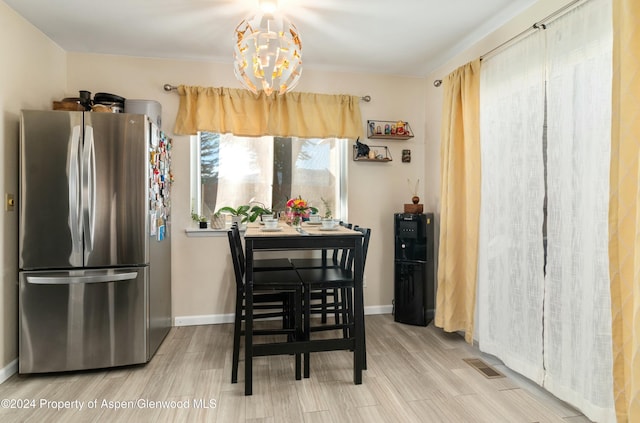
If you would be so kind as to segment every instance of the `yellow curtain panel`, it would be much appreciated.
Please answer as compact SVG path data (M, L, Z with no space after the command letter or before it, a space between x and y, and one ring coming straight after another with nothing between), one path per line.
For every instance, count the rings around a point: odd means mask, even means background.
M333 137L355 139L363 134L363 126L359 104L359 97L347 95L334 95L292 92L281 95L274 94L267 96L262 92L254 94L247 90L227 88L203 87L179 85L178 90L180 103L175 125L174 132L181 135L193 135L200 131L206 131L218 133L232 133L238 136L262 136L267 135L287 137L293 136L303 138L328 138Z
M444 97L441 136L441 186L440 241L439 247L435 325L448 332L464 330L466 342L472 343L473 339L478 252L481 180L479 114L480 60L478 59L455 70L443 81Z
M609 248L612 312L612 332L614 367L614 394L617 417L620 423L640 422L640 206L640 168L639 164L640 148L640 2L636 0L614 0L613 7L614 30L612 131L609 220Z

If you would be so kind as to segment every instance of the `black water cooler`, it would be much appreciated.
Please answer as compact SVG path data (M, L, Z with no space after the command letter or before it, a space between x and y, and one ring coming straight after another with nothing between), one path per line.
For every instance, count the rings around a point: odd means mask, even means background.
M433 319L435 310L434 301L435 274L434 261L434 243L433 214L406 214L396 213L394 217L395 245L394 270L394 317L395 321L408 324L426 326Z

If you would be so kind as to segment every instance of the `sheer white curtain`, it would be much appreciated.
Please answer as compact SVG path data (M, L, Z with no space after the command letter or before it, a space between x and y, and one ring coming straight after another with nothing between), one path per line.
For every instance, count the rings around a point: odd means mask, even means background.
M544 35L536 32L512 47L492 57L483 59L481 71L481 96L480 111L482 178L478 281L478 337L480 350L497 356L509 367L541 384L543 375L542 354L542 327L544 267L543 230L544 172L542 139L544 118Z
M232 134L220 134L219 169L217 195L216 201L217 207L228 206L235 207L254 201L262 202L268 206L272 204L271 189L273 178L273 164L274 146L272 137L237 137Z
M550 392L579 408L591 419L600 422L615 422L612 381L611 313L608 254L608 217L611 122L612 41L611 4L610 0L591 0L547 25L548 83L548 261L545 285L544 347L545 378L544 384Z

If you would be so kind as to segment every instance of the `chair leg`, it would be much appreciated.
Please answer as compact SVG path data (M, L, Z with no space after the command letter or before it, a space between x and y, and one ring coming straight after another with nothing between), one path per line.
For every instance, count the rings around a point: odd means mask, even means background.
M327 321L327 290L322 290L320 291L321 297L321 323L325 324Z
M366 331L365 318L363 318L363 323L362 321L363 327L363 346L362 350L363 360L363 370L367 370L367 362L366 343Z
M347 298L347 305L349 322L352 323L354 322L353 307L353 296L351 290L345 289ZM366 334L365 319L363 318L363 341L362 356L363 354L362 366L363 370L367 370L366 339Z
M352 289L342 288L340 290L341 297L342 319L345 326L343 329L343 336L346 338L351 337L350 331L346 325L353 324L353 317L352 306L353 302L351 290Z
M301 289L296 290L294 295L293 314L293 323L295 331L295 340L299 341L303 339L302 322L303 319L302 314L302 294ZM295 380L302 380L301 370L302 364L302 353L295 353Z
M340 310L344 305L340 302L338 293L339 289L334 288L332 289L331 290L331 294L333 299L334 309L334 317L335 323L336 325L340 324Z
M242 315L243 311L242 302L243 302L242 293L237 293L236 304L235 316L234 329L233 348L232 367L232 374L231 383L237 383L238 376L238 372L240 347L240 342L242 326Z
M310 318L311 296L311 292L310 285L304 286L304 314L303 333L305 342L310 340ZM306 352L304 355L304 378L310 378L310 353Z
M293 316L295 304L295 296L291 295L286 295L286 296L283 302L283 314L282 329L291 329L294 323ZM287 339L290 343L293 339L293 337L291 334L287 334ZM293 296L293 301L291 300Z

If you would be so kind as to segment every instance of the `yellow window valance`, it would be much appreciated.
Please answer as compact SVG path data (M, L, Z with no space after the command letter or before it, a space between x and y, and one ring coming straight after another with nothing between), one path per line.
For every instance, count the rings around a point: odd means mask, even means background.
M232 133L238 136L262 136L267 135L287 137L293 136L303 138L356 138L363 135L363 126L359 104L359 96L291 92L281 95L274 94L267 96L262 92L255 94L242 89L188 86L181 85L178 88L180 103L175 125L174 132L179 135L193 135L200 131L220 133Z

